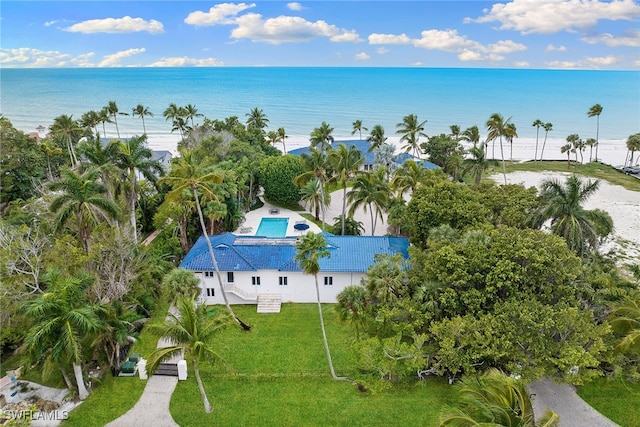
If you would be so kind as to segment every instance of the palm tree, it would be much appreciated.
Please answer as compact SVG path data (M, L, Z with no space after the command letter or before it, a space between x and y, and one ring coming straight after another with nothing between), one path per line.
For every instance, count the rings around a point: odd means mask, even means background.
M584 141L580 138L578 134L572 134L566 137L566 141L571 144L572 150L575 154L577 164L577 157L579 151L581 158L580 164L584 163L583 162L583 151L585 147Z
M113 201L103 195L107 192L105 186L97 181L100 173L99 169L94 167L79 175L74 170L63 170L60 180L49 184L49 188L55 192L60 192L53 200L50 206L50 211L58 213L54 223L55 229L59 230L75 213L78 235L87 254L89 249L89 239L93 224L101 217L108 219L115 219L118 215L118 210Z
M505 127L505 136L508 141L510 144L510 161L513 165L513 139L518 137L516 126L514 123L507 123Z
M593 148L596 144L596 142L595 138L589 138L583 143L590 148L589 162L592 162L593 157L592 156L593 152Z
M256 128L262 130L268 126L269 120L263 110L256 107L246 114L247 118L248 116L246 123L248 128Z
M53 176L51 166L51 156L62 154L63 150L55 144L55 142L49 139L47 139L42 141L40 145L47 159L47 164L48 178L50 181L53 180Z
M279 136L279 140L283 143L283 153L286 154L287 154L286 145L285 139L289 137L286 135L285 128L283 127L279 127L277 131Z
M113 121L116 127L117 135L120 139L120 135L117 120L117 115L127 115L129 114L123 112L119 112L118 106L117 105L115 101L109 101L107 107L106 105L107 113L108 111L110 117L113 118Z
M55 118L53 123L50 128L53 135L63 138L66 141L72 169L78 165L78 160L75 152L74 145L75 144L74 139L82 132L82 128L76 120L73 120L72 115L62 115Z
M310 140L311 146L315 148L319 147L321 151L324 151L333 144L334 138L332 135L334 128L327 123L323 121L320 127L314 129L310 135Z
M460 136L463 141L471 142L472 143L474 147L480 142L480 138L479 129L477 125L475 125L464 130Z
M624 297L621 301L614 304L609 319L609 323L614 331L618 334L622 336L622 338L615 348L616 352L625 353L638 353L640 350L640 292L635 291Z
M424 134L424 127L428 120L425 120L419 123L417 115L413 114L409 114L403 118L402 122L396 124L397 129L396 133L402 135L399 142L403 142L406 144L402 147L407 152L413 151L416 157L420 159L420 137L428 138L425 132Z
M360 330L365 325L367 316L368 299L368 295L365 287L360 285L351 285L344 288L344 290L337 295L337 301L336 310L341 320L345 321L349 319L355 327L356 331L356 340L359 340Z
M324 150L320 150L314 147L310 147L308 155L307 153L301 154L307 168L307 172L295 177L293 181L295 185L302 187L306 186L308 181L315 179L318 183L318 188L321 193L320 201L324 201L325 183L331 178L330 166L327 159L328 156ZM324 231L325 219L325 205L321 205L323 229Z
M596 145L595 143L596 148L595 159L596 163L598 160L598 156L599 134L599 118L603 110L603 108L600 104L596 104L591 107L587 113L588 117L594 117L594 115L597 119L596 140Z
M191 129L195 128L195 126L194 121L195 117L204 117L204 115L198 112L197 108L193 105L192 104L188 104L181 110L183 110L184 118L191 121Z
M166 201L171 202L179 200L182 196L184 191L186 190L191 192L196 203L196 207L200 221L201 229L208 247L211 259L217 278L220 290L224 300L227 310L237 323L245 330L250 330L250 326L243 323L235 314L228 301L228 300L213 249L204 220L201 206L199 192L208 198L215 199L216 197L210 187L211 184L221 183L223 178L216 172L210 172L204 171L191 151L183 150L178 158L174 160L171 172L168 176L161 178L159 182L168 184L173 188L166 196Z
M549 122L543 125L543 127L545 131L545 135L542 147L540 160L542 161L543 160L544 150L547 140L547 138L549 131L551 131L553 127L553 124Z
M628 150L629 151L631 156L630 157L629 166L633 166L634 155L635 151L640 151L640 133L635 133L637 134L630 135L627 140L626 143ZM625 160L625 164L626 166L626 162Z
M318 280L318 274L320 270L319 259L331 256L326 247L326 242L323 235L310 232L305 235L300 241L296 250L295 260L299 262L304 274L314 275L318 309L325 351L331 374L334 380L353 381L345 377L338 377L335 373L327 338L320 299L320 294Z
M386 171L384 167L381 167L372 172L362 172L356 175L352 188L347 194L348 201L350 205L349 216L352 216L357 208L362 207L364 212L369 210L371 221L371 235L375 235L375 230L378 218L383 219L383 212L387 207L389 203L389 189L386 183Z
M97 126L101 121L101 115L97 112L92 110L85 113L81 116L80 124L82 127L91 128L93 129L95 135L98 136Z
M390 184L391 189L397 192L398 200L402 200L404 194L408 191L415 192L418 186L428 174L427 170L413 160L408 160L402 164L402 165L395 173Z
M165 117L165 121L167 121L171 120L172 122L176 120L176 119L180 117L184 118L186 114L186 112L183 108L179 107L174 103L170 103L170 104L165 110L163 113L163 117Z
M143 104L139 104L134 108L132 110L132 116L141 118L143 126L143 133L146 134L147 132L146 133L145 117L153 117L154 115L149 109L149 108L142 105Z
M266 142L269 144L275 145L276 143L280 141L280 137L277 131L269 131L266 136Z
M317 178L313 177L312 179L308 180L301 189L301 200L309 204L309 211L314 213L316 221L320 221L319 213L321 209L330 204L331 199L329 194L321 187L321 183Z
M107 123L111 123L109 112L107 107L103 107L98 113L99 121L102 125L103 129L103 137L106 138L106 128L105 124Z
M483 173L491 166L497 166L498 162L493 159L487 159L484 151L481 147L473 146L469 151L471 158L468 158L463 161L463 174L471 174L474 178L474 183L477 187L481 181Z
M530 427L543 426L548 427L557 426L559 421L558 415L548 410L540 421L535 422L533 405L524 383L497 370L493 369L478 378L471 377L464 379L458 387L460 396L459 401L460 407L441 417L439 426L511 426Z
M185 359L192 361L194 372L206 413L210 413L214 410L209 401L200 375L199 362L203 360L215 360L220 358L212 346L212 340L216 333L228 324L231 319L226 315L219 315L211 318L205 305L200 305L196 308L194 299L180 298L177 302L177 313L168 313L168 319L162 324L150 325L150 330L157 335L168 340L173 345L155 350L149 358L147 366L150 372L154 372L162 362L168 360L177 355L184 353Z
M137 224L135 210L138 197L137 190L137 175L138 173L145 177L150 182L155 183L157 179L156 177L163 174L163 170L160 164L157 160L152 160L152 152L146 145L146 133L139 137L132 137L125 141L112 141L111 145L116 145L115 164L122 170L127 171L129 180L129 210L131 227L135 243L137 244Z
M384 129L381 125L377 124L372 128L370 135L366 140L370 143L369 152L373 151L384 144L388 138L385 135Z
M116 300L108 304L104 304L97 308L96 312L101 320L102 326L91 343L91 347L95 350L102 349L111 367L120 368L120 356L122 347L137 341L134 335L136 328L142 325L146 321L139 316L135 311L133 306Z
M455 124L449 126L451 131L450 136L456 140L458 140L460 137L461 130L459 125Z
M572 145L570 143L562 146L560 148L561 153L566 153L567 155L568 165L568 169L570 169L570 154L572 149Z
M611 218L606 212L599 210L586 210L582 206L599 188L600 181L583 181L575 175L571 175L564 184L556 180L547 180L542 183L540 196L541 202L540 207L534 215L532 223L534 227L539 228L549 219L551 232L564 238L571 249L581 256L585 255L591 250L597 249L600 238L606 237L613 229L613 223Z
M357 131L359 134L359 138L361 141L362 137L362 130L368 131L368 128L364 127L362 121L362 120L357 119L359 120L355 120L352 124L353 128L351 135L354 135Z
M343 191L342 218L341 235L344 235L345 231L346 198L347 183L355 174L364 160L362 157L361 152L352 145L348 149L345 144L339 144L338 148L330 152L328 156L328 161L333 169L337 174L333 177L342 185Z
M83 400L87 398L89 393L85 387L82 370L82 365L84 358L83 341L89 334L97 332L101 327L101 323L94 306L90 305L86 298L85 290L91 283L91 279L82 279L70 277L65 278L55 273L48 274L49 287L47 291L25 305L25 312L33 323L26 336L23 350L32 361L42 362L44 358L60 366L66 379L64 364L71 362L74 372L78 389L79 398Z
M184 117L180 116L173 120L171 132L178 130L182 141L183 139L184 141L185 136L190 129L191 129L188 125L186 120Z
M112 191L112 183L110 177L110 173L115 165L114 164L117 152L117 146L111 144L103 145L98 135L96 138L85 141L79 145L78 149L79 151L89 163L99 168L100 172L100 178L106 190L106 193L110 200L115 201Z
M499 138L503 170L504 182L507 185L506 170L503 148L503 136L508 138L511 134L515 132L515 128L508 127L510 119L504 120L503 116L498 113L494 113L489 119L486 124L488 131L487 141L493 141L495 146L495 140ZM495 159L495 154L491 156Z
M538 144L540 127L544 126L544 124L540 119L536 119L532 124L532 126L536 128L536 141L534 158L534 162L538 161L537 160Z

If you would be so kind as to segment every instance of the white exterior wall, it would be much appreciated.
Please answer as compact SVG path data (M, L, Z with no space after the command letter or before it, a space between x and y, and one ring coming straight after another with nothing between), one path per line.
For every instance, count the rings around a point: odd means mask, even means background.
M282 302L310 303L317 302L314 276L304 274L300 272L284 272L273 270L260 270L252 272L234 272L234 285L239 293L243 294L247 299L242 298L233 292L227 291L227 297L230 304L256 304L258 294L281 294ZM360 283L361 278L365 277L365 273L334 273L321 271L318 275L318 279L321 303L336 303L338 294L347 286ZM215 273L210 277L205 277L205 273L195 273L201 279L201 300L208 305L224 303ZM227 281L227 272L220 271L224 286L230 285ZM252 277L260 277L260 285L252 285ZM279 277L287 277L287 285L279 285ZM325 285L325 277L332 278L332 285ZM213 290L214 297L207 296L207 288Z

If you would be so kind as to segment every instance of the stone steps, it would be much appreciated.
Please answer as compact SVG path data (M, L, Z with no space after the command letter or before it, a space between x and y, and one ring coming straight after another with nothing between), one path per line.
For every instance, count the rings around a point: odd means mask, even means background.
M178 367L176 363L160 363L154 375L170 376L174 376L177 377L178 375Z
M257 309L257 313L280 313L281 309L281 305L282 299L280 294L258 294Z

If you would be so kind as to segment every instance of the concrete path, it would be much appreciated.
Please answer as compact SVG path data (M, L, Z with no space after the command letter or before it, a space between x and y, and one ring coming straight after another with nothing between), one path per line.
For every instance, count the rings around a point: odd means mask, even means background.
M141 397L134 407L117 419L105 426L110 427L129 427L133 426L150 427L178 427L178 425L173 419L169 411L169 406L172 394L178 382L178 377L160 376L152 376L147 380L147 384Z
M534 412L537 418L541 417L547 409L551 409L560 416L559 427L616 427L617 425L590 406L578 396L573 386L566 384L559 384L548 378L544 378L539 381L529 384L528 389L532 397Z

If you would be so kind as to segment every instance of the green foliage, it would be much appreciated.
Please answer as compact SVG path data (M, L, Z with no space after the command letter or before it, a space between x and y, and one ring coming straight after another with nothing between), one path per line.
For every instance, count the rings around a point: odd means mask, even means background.
M172 301L178 298L188 298L192 299L198 296L200 292L200 280L194 275L193 271L180 268L176 268L171 271L163 278L162 283L163 288L169 300Z
M454 172L447 167L449 159L453 156L462 154L464 150L462 146L458 141L458 140L449 135L443 134L431 136L428 140L428 142L422 144L424 151L428 156L430 161L435 164L444 168L447 173L451 173Z
M411 238L411 242L421 247L425 247L431 229L442 224L447 224L456 229L465 229L486 222L490 211L483 205L479 194L464 185L447 181L439 181L429 185L419 186L408 205L406 218Z
M344 222L344 235L360 236L365 232L362 222L355 220L352 216L347 216ZM329 231L329 232L333 234L338 235L342 234L342 227L343 223L342 216L334 217L334 223Z
M532 214L539 205L539 201L537 195L537 189L533 187L526 188L522 185L518 184L499 185L489 184L485 184L478 187L481 197L481 203L491 211L488 219L494 226L504 225L517 228L527 228L530 224L530 218Z
M271 200L277 203L292 204L298 203L301 198L300 188L293 184L294 178L306 172L301 157L290 155L285 155L274 158L266 158L260 162L260 182L264 190L264 195L267 200Z

